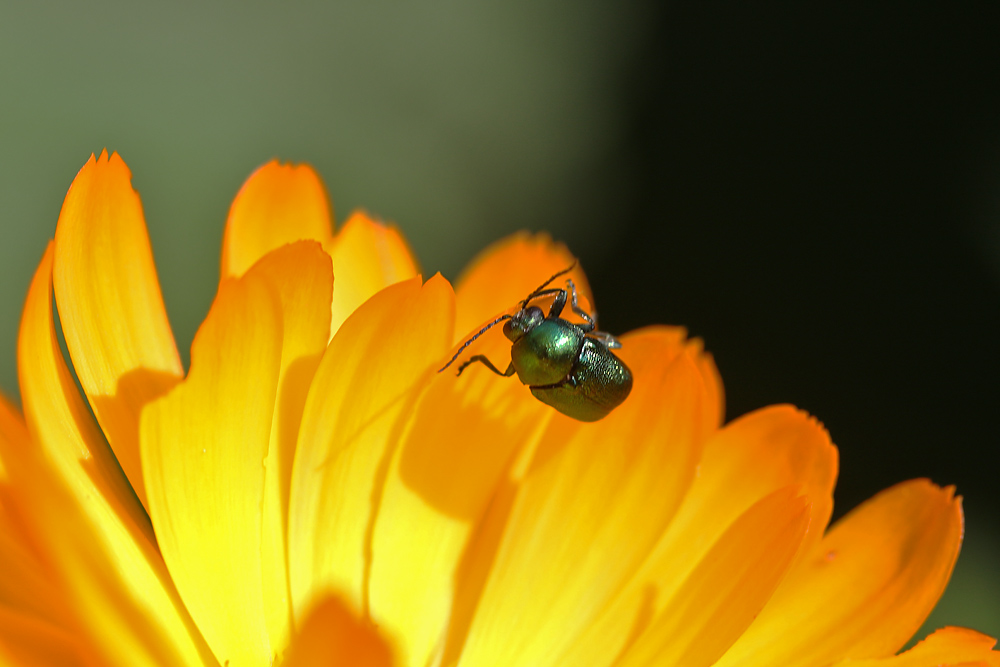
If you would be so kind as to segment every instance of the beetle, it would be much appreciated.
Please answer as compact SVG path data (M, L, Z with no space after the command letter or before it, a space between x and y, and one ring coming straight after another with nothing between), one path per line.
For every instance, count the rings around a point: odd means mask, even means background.
M556 273L524 299L515 313L502 315L489 323L462 345L452 358L438 372L446 370L469 345L491 328L504 321L503 332L512 343L510 364L503 373L484 355L478 353L459 365L457 376L474 363L480 363L499 376L509 377L516 373L520 381L528 387L535 398L574 419L585 422L597 421L606 416L627 398L632 388L633 378L630 369L610 350L620 348L621 344L613 335L596 330L596 317L578 306L577 290L571 278L566 280L566 288L546 288L556 279L570 272L575 267L575 263ZM584 322L578 325L560 317L568 299L571 308ZM532 300L548 296L555 296L547 316L540 307L529 304Z

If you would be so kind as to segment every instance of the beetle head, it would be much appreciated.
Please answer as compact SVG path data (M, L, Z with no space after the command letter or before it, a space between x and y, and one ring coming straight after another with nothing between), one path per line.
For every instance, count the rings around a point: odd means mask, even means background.
M536 306L531 306L522 309L513 315L504 325L503 332L508 339L515 342L541 323L545 318L542 309Z

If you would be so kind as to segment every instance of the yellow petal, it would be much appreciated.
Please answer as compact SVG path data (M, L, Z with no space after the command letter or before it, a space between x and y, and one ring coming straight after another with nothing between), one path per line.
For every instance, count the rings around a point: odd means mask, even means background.
M803 497L797 497L798 487L792 486L774 492L755 504L736 520L712 547L673 597L663 612L615 664L624 667L667 665L683 665L687 667L706 667L713 664L752 622L781 580L799 547L809 522L809 501ZM647 595L656 596L658 591L650 587Z
M329 597L322 600L306 617L301 629L289 651L289 657L282 663L282 667L392 667L393 662L390 647L371 623L360 619L336 598Z
M332 228L330 208L324 187L318 175L309 165L280 164L276 159L257 169L242 186L231 207L224 232L221 265L221 279L241 276L256 262L270 251L298 240L313 239L325 246L331 241Z
M76 373L97 418L117 458L143 505L147 504L138 448L138 417L143 406L170 388L184 374L163 304L139 197L130 185L130 171L118 155L104 152L97 160L93 156L76 177L65 198L55 235L54 289L64 336Z
M293 470L289 516L289 568L295 618L299 620L318 595L333 590L344 596L352 606L364 609L370 553L370 529L391 452L386 446L397 439L393 429L399 411L412 405L411 389L432 371L431 366L442 357L452 336L453 296L448 283L437 275L421 287L419 277L381 291L349 317L327 347L310 389L302 419Z
M481 543L474 544L472 558L493 560L461 656L461 665L525 664L530 665L566 664L560 658L641 564L675 512L695 472L707 423L703 385L696 361L669 330L629 338L622 351L636 378L631 398L601 421L586 425L555 414L511 505L503 535L494 555Z
M997 640L972 630L955 627L947 627L936 631L909 650L897 656L878 659L848 660L837 663L837 667L971 667L975 666L990 667L1000 666L1000 652L992 651Z
M807 665L828 664L844 658L872 658L892 655L915 633L941 595L958 554L962 528L961 500L953 496L953 488L940 488L925 480L913 480L893 487L875 496L840 520L786 580L752 626L718 664L723 665Z
M399 636L399 664L424 665L433 656L450 615L456 575L470 536L519 450L536 440L554 412L534 398L516 379L502 378L477 367L457 378L453 372L433 373L424 392L399 428L399 446L389 466L372 537L370 601L372 620Z
M19 490L26 495L33 535L58 577L63 596L76 611L79 622L105 656L106 664L141 665L207 664L211 658L178 597L155 544L150 524L76 389L56 339L51 302L52 247L51 243L30 286L22 319L18 345L19 374L26 419L34 446L12 453L11 467L18 466Z
M363 303L385 287L414 277L417 273L417 264L404 239L395 226L373 220L362 212L354 212L327 247L333 262L336 285L333 297L332 310L331 336L335 334L349 315Z
M281 365L265 469L264 514L261 550L262 554L264 605L272 644L277 647L288 644L291 621L291 606L288 588L287 541L288 494L299 426L309 386L328 339L333 278L330 258L315 241L300 241L280 248L266 255L250 270L263 276L279 296L283 318L283 335Z
M270 665L275 652L283 647L270 646L263 607L261 546L264 473L282 351L282 316L279 297L261 275L251 271L241 279L223 282L212 308L193 341L191 369L187 378L164 397L146 406L141 421L142 457L149 495L150 513L164 559L186 605L221 664L240 665Z
M482 323L517 304L552 275L571 266L576 260L563 244L554 242L547 234L532 235L526 232L520 232L491 245L473 259L456 282L456 334L460 339L480 327ZM581 306L590 312L592 300L589 284L581 267L577 265L569 274L556 280L551 287L564 287L566 278L571 278L577 286Z
M454 581L472 533L505 475L516 458L525 458L555 412L535 399L517 379L502 379L478 366L457 379L453 370L434 375L401 431L400 447L389 468L373 538L370 596L372 618L382 626L394 628L399 638L399 658L402 664L424 664L437 649L447 619L451 617L450 632L459 637L469 626L454 620L469 616L464 599L453 609ZM510 342L502 335L477 339L473 353L487 355L503 367L510 358ZM534 289L547 275L525 289ZM513 259L514 250L508 250L508 259ZM488 291L481 296L487 300L491 297ZM413 534L423 537L414 541Z

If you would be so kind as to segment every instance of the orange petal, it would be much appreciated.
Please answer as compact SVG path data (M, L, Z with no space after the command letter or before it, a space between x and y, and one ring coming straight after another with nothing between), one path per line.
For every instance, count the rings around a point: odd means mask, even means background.
M51 294L52 247L51 243L29 288L18 341L19 378L26 418L34 447L18 449L7 462L18 467L19 489L28 500L23 506L32 513L25 521L57 577L62 594L109 664L132 665L201 664L206 649L178 597L155 544L150 524L80 396L60 351L54 328Z
M33 447L23 417L8 399L0 393L0 606L7 607L8 613L26 617L17 623L28 623L26 633L30 635L35 625L25 619L34 619L41 631L48 627L55 631L68 625L70 614L61 593L56 587L52 570L45 565L26 522L30 515L25 509L30 509L31 499L20 487L27 481L22 474L25 452ZM22 633L11 628L12 640L20 644ZM14 462L15 474L10 475L9 462Z
M559 659L640 566L675 512L694 474L706 429L704 388L695 360L677 339L664 330L637 337L621 351L636 377L633 392L627 401L600 422L583 424L556 414L538 447L532 465L520 485L495 555L477 543L472 558L493 560L461 654L461 665L523 664L528 665L568 664Z
M448 283L437 275L421 287L419 277L380 291L350 316L327 347L310 389L302 419L292 477L289 517L289 563L294 612L298 620L315 601L314 597L332 589L340 592L353 606L364 609L370 553L370 529L391 451L386 448L400 436L393 430L398 412L412 405L414 387L433 370L429 367L440 359L452 337L453 297Z
M774 492L755 504L736 520L712 547L671 599L664 611L615 664L624 667L667 665L684 665L688 667L707 667L713 664L750 624L772 594L800 546L809 522L809 503L805 497L797 497L798 487L792 486ZM647 595L657 596L656 588L650 588Z
M815 419L791 406L781 405L761 409L737 419L718 432L706 443L698 477L675 520L657 550L657 556L649 565L667 579L674 579L698 562L704 552L731 523L757 501L775 491L793 484L801 486L811 505L810 530L805 542L808 549L819 540L832 512L832 497L837 471L837 452L824 428Z
M34 618L14 612L0 605L0 665L23 667L49 667L53 665L64 667L72 667L93 664L85 658L86 654L77 638L64 629Z
M601 655L607 661L612 660L628 637L634 636L638 619L661 613L690 574L736 520L763 498L792 485L797 485L811 502L809 529L805 539L815 542L829 516L836 465L836 452L826 432L813 418L788 406L777 406L760 410L735 421L713 435L705 444L698 473L678 512L645 563L577 644L568 661L592 659L599 664ZM714 396L710 379L704 382L709 396ZM626 337L624 351L632 347L631 338Z
M25 511L24 504L30 501L9 483L0 481L0 607L6 607L9 612L54 628L65 628L70 625L71 614L63 595L56 584L54 571L44 562L39 547L30 531L26 529L25 521L31 519L31 511ZM6 443L0 438L0 446L6 447Z
M0 393L0 440L5 442L6 446L20 448L30 446L30 438L23 417L10 401ZM0 481L6 478L3 467L3 452L0 450Z
M331 336L335 334L349 315L377 292L388 286L414 277L417 273L417 264L401 234L395 226L375 221L362 212L354 212L326 249L333 260L335 282L332 310Z
M255 171L242 186L231 206L224 233L221 264L221 280L241 276L255 263L270 251L298 240L313 239L325 246L329 244L332 234L332 217L324 186L315 171L308 165L281 164L275 159Z
M844 658L875 658L893 655L915 633L943 592L958 554L962 530L961 504L951 487L941 489L926 480L913 480L893 487L875 496L840 520L786 580L752 626L718 664L723 665L805 665L828 664Z
M139 196L130 185L131 172L116 152L109 159L105 151L96 161L93 156L79 172L67 194L59 218L55 238L54 289L65 340L78 377L97 418L121 466L144 506L146 496L138 450L138 416L144 405L170 388L184 374L162 300Z
M263 604L261 543L265 469L282 351L282 316L279 297L263 277L252 271L241 279L222 283L213 306L193 341L191 369L186 379L165 396L145 408L141 424L142 457L149 493L150 514L164 559L186 605L221 664L269 665L279 648L270 645Z
M328 597L320 602L306 617L301 629L290 648L289 655L282 665L286 667L393 667L391 648L371 623L360 619L336 598Z
M261 549L262 558L265 612L267 616L269 635L274 646L287 646L291 627L291 606L288 588L287 541L288 493L300 421L310 383L328 340L333 277L330 258L315 241L300 241L272 251L251 268L250 272L261 274L274 289L280 299L283 318L282 358L266 463L264 515Z
M990 667L1000 666L1000 653L992 650L997 640L969 629L954 627L947 627L936 631L907 651L897 656L878 659L848 660L837 663L836 667L971 667L975 666Z
M554 242L547 234L532 235L526 232L519 232L489 246L473 259L456 282L456 335L461 339L498 314L514 306L552 275L571 266L577 260L563 244ZM572 272L558 279L558 284L553 283L553 287L564 287L566 278L571 278L577 286L581 306L591 312L593 302L588 281L578 263Z
M706 386L706 390L710 393L710 400L712 404L717 406L715 417L715 426L718 427L722 425L725 419L725 397L722 379L717 367L711 354L702 350L703 344L700 339L696 338L691 341L701 353L699 357L699 367Z

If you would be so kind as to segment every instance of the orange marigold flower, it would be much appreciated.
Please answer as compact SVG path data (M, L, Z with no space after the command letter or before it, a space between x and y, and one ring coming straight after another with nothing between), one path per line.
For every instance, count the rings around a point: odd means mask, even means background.
M574 260L565 248L544 236L516 235L483 252L453 288L439 274L424 282L399 231L355 213L335 235L323 186L312 169L269 163L248 179L229 211L217 296L192 345L190 370L185 373L166 317L140 203L122 159L105 153L85 164L68 192L57 227L28 292L17 349L24 415L0 400L0 663L16 665L264 665L441 666L840 665L863 666L1000 665L993 640L970 630L944 628L898 656L945 588L963 535L960 499L924 479L903 483L876 496L828 529L838 452L819 422L790 406L770 406L722 426L722 386L711 358L682 329L658 326L626 334L620 354L635 376L627 401L595 424L574 421L534 399L526 386L477 368L462 375L435 372L465 338ZM495 328L475 342L476 351L500 362L511 345ZM589 304L586 278L577 266L571 276ZM60 349L58 326L85 399Z

